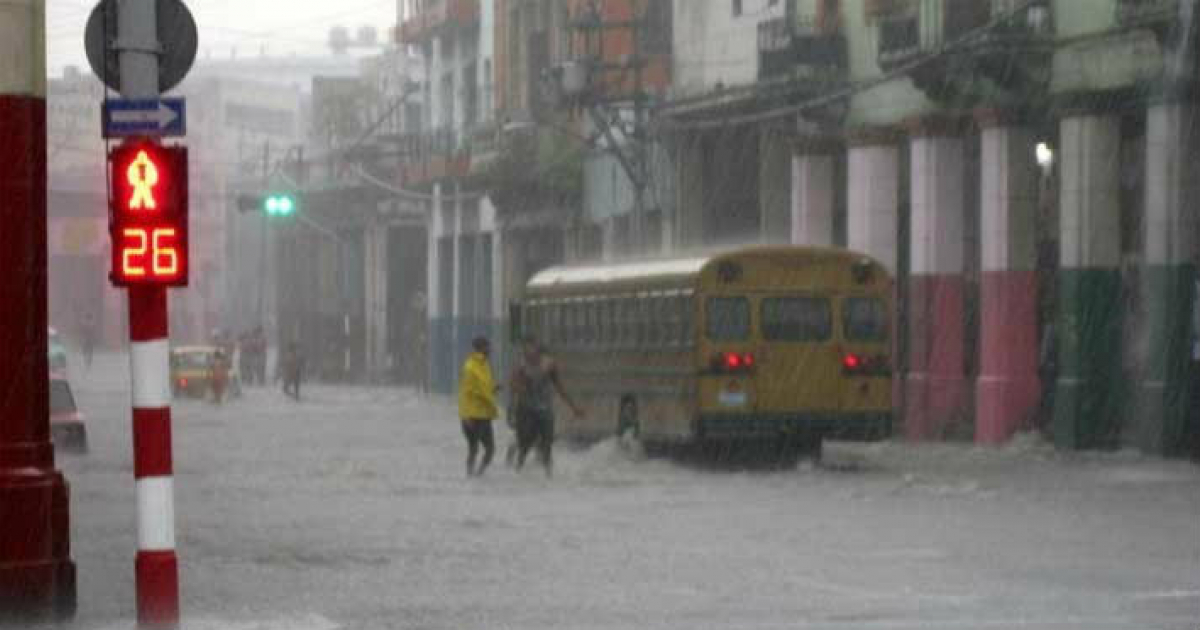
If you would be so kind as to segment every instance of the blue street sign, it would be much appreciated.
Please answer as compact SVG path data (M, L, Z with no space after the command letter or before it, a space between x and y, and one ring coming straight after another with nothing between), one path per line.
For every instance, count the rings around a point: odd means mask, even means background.
M186 113L185 100L181 98L164 98L160 99L105 99L102 110L103 138L114 138L130 136L183 136L186 132Z

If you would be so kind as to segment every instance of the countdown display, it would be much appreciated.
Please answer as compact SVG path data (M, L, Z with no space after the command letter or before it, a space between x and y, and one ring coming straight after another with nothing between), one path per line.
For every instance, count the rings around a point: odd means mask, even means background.
M111 282L117 286L148 285L186 287L188 280L188 172L187 149L183 147L165 147L149 141L129 141L110 152L110 232L112 239L112 257Z

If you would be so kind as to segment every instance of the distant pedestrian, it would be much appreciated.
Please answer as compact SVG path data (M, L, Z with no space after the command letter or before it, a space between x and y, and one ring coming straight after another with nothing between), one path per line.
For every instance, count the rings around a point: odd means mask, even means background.
M284 393L290 396L296 400L300 400L300 391L305 365L305 359L296 343L292 342L288 345L281 362L281 368Z
M91 366L93 361L95 347L97 342L98 330L94 314L90 310L85 312L81 325L80 335L81 341L81 348L85 365L88 370Z
M526 339L522 362L514 369L510 380L512 394L515 400L517 438L518 446L516 469L521 469L530 450L536 446L539 458L548 477L552 474L552 447L554 435L553 395L555 391L571 409L577 418L582 417L583 413L563 388L555 362L545 354L536 340Z
M243 382L247 384L253 384L255 379L253 343L252 334L250 331L245 331L238 337L238 372Z
M229 379L230 363L226 355L221 349L214 353L210 367L209 381L214 402L218 404L222 404Z
M255 328L251 336L252 364L253 377L259 385L266 385L266 376L268 345L266 336L263 327L260 325Z
M494 442L493 421L498 414L496 395L499 388L496 386L489 361L490 343L486 338L478 337L472 341L473 351L463 364L459 382L459 413L463 433L468 445L468 455L466 464L468 477L482 475L492 460L494 453ZM483 459L476 468L476 460L480 445L484 450Z

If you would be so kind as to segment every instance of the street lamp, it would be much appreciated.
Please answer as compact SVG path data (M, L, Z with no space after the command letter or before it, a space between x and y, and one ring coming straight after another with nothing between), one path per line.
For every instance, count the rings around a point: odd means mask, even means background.
M1036 160L1038 164L1042 169L1044 173L1048 173L1053 165L1055 156L1052 148L1045 142L1040 142L1036 144L1035 152Z

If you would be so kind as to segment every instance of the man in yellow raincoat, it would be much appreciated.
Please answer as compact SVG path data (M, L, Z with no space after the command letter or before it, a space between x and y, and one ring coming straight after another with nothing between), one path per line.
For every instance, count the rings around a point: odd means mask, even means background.
M474 352L468 356L462 367L459 383L459 414L462 424L462 430L468 444L467 476L481 476L491 462L494 452L494 434L492 424L498 413L496 395L499 388L496 386L488 359L490 354L490 343L486 338L480 337L473 340L472 345ZM484 449L483 459L476 468L476 459L480 444Z

